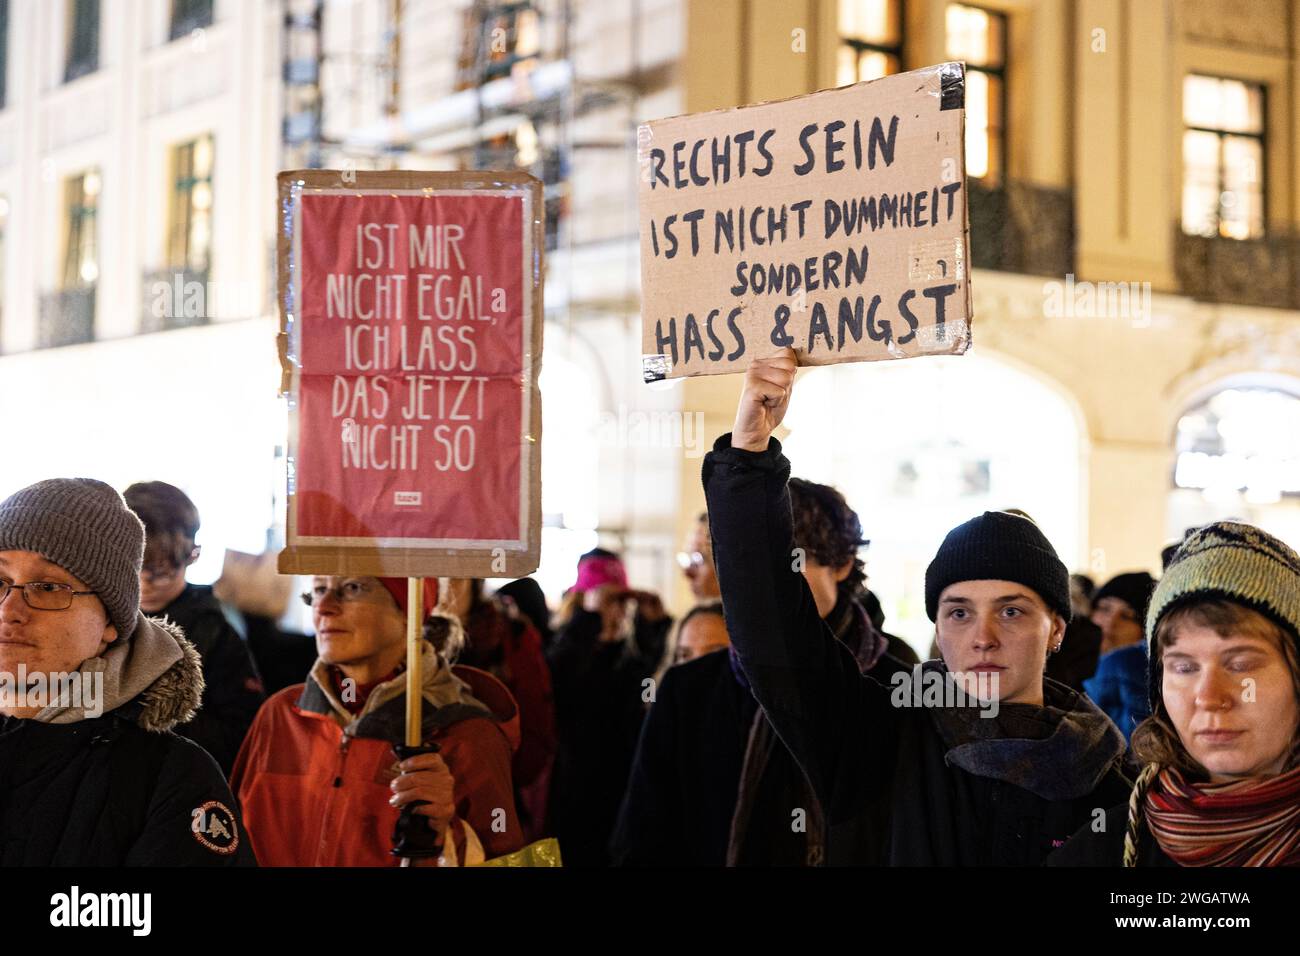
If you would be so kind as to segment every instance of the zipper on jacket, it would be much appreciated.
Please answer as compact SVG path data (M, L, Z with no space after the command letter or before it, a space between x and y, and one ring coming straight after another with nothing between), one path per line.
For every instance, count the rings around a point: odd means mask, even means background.
M315 866L331 866L336 865L337 848L332 846L331 840L334 835L337 804L341 796L334 796L325 798L318 833ZM336 774L330 789L340 789L344 783L342 773L350 741L346 731L341 729L336 768Z
M346 731L342 731L339 749L340 758L338 768L338 772L333 782L333 787L338 788L342 786L343 780L341 773L342 765L346 755L350 741Z

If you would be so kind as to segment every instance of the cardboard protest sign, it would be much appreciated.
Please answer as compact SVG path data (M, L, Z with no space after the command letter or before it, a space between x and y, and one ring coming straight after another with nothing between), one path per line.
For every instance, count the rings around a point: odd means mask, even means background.
M971 310L964 152L964 66L947 64L777 102L654 121L638 129L644 380L743 371L752 357L792 346L804 365L961 353L969 347Z
M540 395L537 385L542 343L542 207L540 182L522 173L463 173L296 171L279 174L279 266L280 352L290 407L287 545L278 558L280 572L408 576L516 577L537 569L540 547Z

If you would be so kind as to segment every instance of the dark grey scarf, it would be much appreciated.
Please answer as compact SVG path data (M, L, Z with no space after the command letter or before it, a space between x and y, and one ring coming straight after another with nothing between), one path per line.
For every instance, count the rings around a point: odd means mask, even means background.
M1044 706L1000 703L996 717L984 717L985 710L975 706L930 709L931 717L947 748L945 762L975 775L1015 784L1047 800L1072 800L1090 793L1123 756L1127 744L1118 729L1088 698L1044 676ZM925 671L939 670L950 680L942 661L928 661L923 666Z

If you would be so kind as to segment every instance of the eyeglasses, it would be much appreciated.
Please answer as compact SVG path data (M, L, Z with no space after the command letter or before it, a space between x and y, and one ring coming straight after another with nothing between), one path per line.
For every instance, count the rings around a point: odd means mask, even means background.
M683 571L689 571L703 566L706 560L705 556L699 551L692 552L679 552L676 557L677 562Z
M304 604L314 607L324 601L326 597L332 594L341 603L353 602L363 600L374 590L369 584L358 581L346 581L339 586L331 588L324 585L315 585L310 592L305 592L300 595Z
M71 607L74 597L96 594L94 591L76 591L70 585L48 582L31 582L19 585L0 580L0 605L6 600L11 590L21 590L25 602L30 608L44 610L64 610Z

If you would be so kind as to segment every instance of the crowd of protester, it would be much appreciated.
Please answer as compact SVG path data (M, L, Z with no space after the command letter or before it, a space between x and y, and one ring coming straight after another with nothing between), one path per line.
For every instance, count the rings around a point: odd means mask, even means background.
M719 437L702 468L707 511L694 520L678 560L692 603L675 621L660 595L633 585L620 554L598 547L579 559L572 583L553 610L535 581L521 578L491 592L484 580L426 579L420 587L422 752L398 757L406 731L408 580L332 574L309 579L310 635L284 627L285 609L224 577L215 589L185 581L199 553L200 514L181 489L153 480L119 491L92 479L47 479L0 502L0 673L76 675L99 696L81 700L0 696L0 864L389 866L399 815L426 829L443 851L412 866L502 858L553 839L566 866L935 865L1300 865L1300 556L1260 528L1228 520L1193 529L1163 553L1161 578L1134 569L1101 582L1069 571L1032 517L1014 509L980 514L948 532L923 576L934 643L926 661L887 628L881 601L868 587L863 522L836 488L796 478L774 434L792 397L796 360L788 354L752 362L731 433Z

